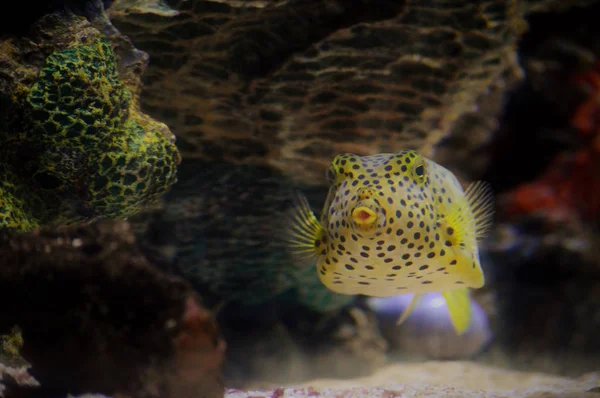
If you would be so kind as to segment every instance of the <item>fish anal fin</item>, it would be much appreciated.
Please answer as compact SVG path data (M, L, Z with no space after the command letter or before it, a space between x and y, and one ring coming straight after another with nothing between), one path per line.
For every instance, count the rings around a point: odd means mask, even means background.
M471 323L471 303L468 288L461 288L443 292L442 293L443 297L445 298L451 322L457 334L460 335L464 334L469 328Z
M415 294L412 298L409 304L398 319L397 318L396 325L400 325L401 324L408 318L415 308L422 295L420 294Z

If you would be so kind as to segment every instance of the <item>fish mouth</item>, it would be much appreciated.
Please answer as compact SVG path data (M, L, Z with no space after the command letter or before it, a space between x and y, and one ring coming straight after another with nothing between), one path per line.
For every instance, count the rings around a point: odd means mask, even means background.
M355 208L352 212L352 217L354 222L358 225L365 226L369 226L374 224L377 220L377 214L372 210L368 207L364 206L360 206Z
M374 199L366 199L364 200L360 200L352 210L351 215L352 220L357 229L364 232L378 228L383 213L380 205Z

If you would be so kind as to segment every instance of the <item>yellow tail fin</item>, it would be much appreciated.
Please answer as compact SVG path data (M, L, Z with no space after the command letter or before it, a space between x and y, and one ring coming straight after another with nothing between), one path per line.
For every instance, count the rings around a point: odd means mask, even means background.
M471 306L468 288L459 289L443 292L442 293L446 301L451 321L454 328L458 335L462 335L469 327L471 323Z

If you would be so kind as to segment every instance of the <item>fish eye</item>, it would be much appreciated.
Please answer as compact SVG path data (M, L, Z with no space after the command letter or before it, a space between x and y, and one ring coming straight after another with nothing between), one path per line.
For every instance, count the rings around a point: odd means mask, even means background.
M420 180L422 180L424 179L426 170L425 169L425 165L424 161L420 160L422 161L417 162L414 168L413 167L413 172L416 178Z

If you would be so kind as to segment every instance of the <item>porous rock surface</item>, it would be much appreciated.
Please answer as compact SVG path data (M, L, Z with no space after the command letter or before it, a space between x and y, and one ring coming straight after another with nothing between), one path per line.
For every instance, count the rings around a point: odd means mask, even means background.
M184 157L227 160L234 163L255 163L266 164L296 180L309 183L323 183L324 173L331 159L340 152L368 154L411 148L428 154L452 129L463 114L476 112L477 105L492 92L503 92L521 77L515 50L517 42L525 28L523 1L509 0L389 1L385 0L325 1L167 1L173 13L129 7L116 0L109 9L110 20L140 48L149 53L152 61L146 74L142 105L153 115L167 123L178 137L178 143ZM495 106L484 118L494 117L500 108Z

